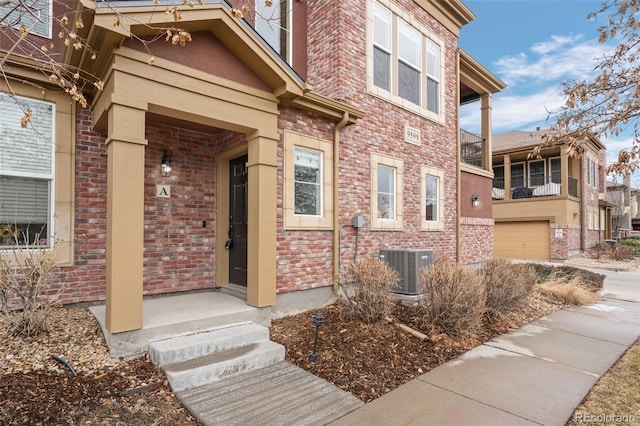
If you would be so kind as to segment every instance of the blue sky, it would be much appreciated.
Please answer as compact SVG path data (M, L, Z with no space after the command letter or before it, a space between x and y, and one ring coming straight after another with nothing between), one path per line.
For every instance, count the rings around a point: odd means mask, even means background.
M597 58L614 49L615 43L599 43L597 30L604 16L595 21L586 19L587 14L600 9L601 0L464 0L465 5L476 15L476 19L462 29L458 45L509 86L493 98L493 132L498 133L513 130L533 131L537 126L548 128L547 111L559 108L564 102L559 83L575 78L587 78L591 75ZM461 112L462 127L471 131L479 131L479 117L476 105L471 108L464 108ZM607 146L608 161L613 160L621 147L630 147L632 138L628 136L613 140L602 140ZM640 186L640 177L637 172L634 180L635 186Z

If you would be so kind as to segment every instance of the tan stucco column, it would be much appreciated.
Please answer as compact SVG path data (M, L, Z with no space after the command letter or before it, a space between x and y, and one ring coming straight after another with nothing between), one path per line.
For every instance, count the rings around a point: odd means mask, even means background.
M561 196L566 197L568 196L569 168L568 155L568 151L566 146L561 147L561 193L560 191Z
M506 154L503 159L504 175L504 180L505 184L504 185L505 189L504 200L511 200L511 170L510 166L511 164L510 159L510 155Z
M247 303L252 306L259 307L274 305L276 301L276 250L277 240L276 236L277 178L277 140L256 134L247 136L248 150L248 245L247 260L248 264L247 279Z
M481 135L485 142L483 157L483 163L484 169L491 171L493 170L492 163L492 137L491 133L492 127L492 116L491 112L492 108L491 104L492 94L483 94L481 97Z
M106 328L112 333L142 329L143 264L144 179L145 131L145 111L125 106L112 104L108 112L108 137L107 141L108 167L107 212L107 261Z

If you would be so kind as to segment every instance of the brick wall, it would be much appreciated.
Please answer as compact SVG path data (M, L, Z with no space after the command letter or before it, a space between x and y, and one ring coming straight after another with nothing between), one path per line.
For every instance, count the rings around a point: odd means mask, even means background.
M460 238L460 258L462 264L476 264L484 262L490 259L493 255L493 234L494 220L485 218L461 217Z

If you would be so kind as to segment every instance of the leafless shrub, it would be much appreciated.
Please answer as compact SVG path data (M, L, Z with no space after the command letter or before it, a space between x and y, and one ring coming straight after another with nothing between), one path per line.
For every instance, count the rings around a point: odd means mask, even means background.
M423 327L433 334L445 333L451 337L458 338L473 333L478 330L481 326L485 308L485 289L478 271L466 270L461 266L437 259L435 263L431 268L422 269L419 274L423 290L423 295L417 307L423 316Z
M536 282L536 276L532 269L527 265L523 264L516 264L504 259L491 259L485 263L479 272L486 290L486 301L485 303L488 313L501 315L509 312L518 307L527 298Z
M374 258L363 258L349 264L341 278L341 286L345 296L343 300L350 311L357 317L367 323L379 321L388 315L393 305L393 301L388 294L399 285L399 275L397 271L386 263Z
M29 240L28 231L13 231L11 248L0 250L0 316L5 318L3 329L4 334L16 336L21 335L28 337L49 330L50 311L54 306L58 296L62 291L62 287L52 294L45 294L50 273L55 266L52 255L45 246L33 245L24 245L25 241L40 241L39 232L35 239Z
M635 248L630 246L618 244L611 248L610 257L614 260L620 261L627 260L634 257L635 252Z
M565 304L578 305L585 305L593 303L601 299L596 293L584 287L578 277L574 277L573 279L567 280L562 278L550 279L539 285L538 288L541 292Z

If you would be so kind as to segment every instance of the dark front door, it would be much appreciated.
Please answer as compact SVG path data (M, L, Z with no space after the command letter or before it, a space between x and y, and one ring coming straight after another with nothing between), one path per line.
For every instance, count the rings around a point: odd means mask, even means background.
M247 168L248 155L230 160L230 193L229 208L230 214L229 221L228 236L231 243L228 243L229 257L229 277L230 283L245 286L247 285L247 211L248 191Z

